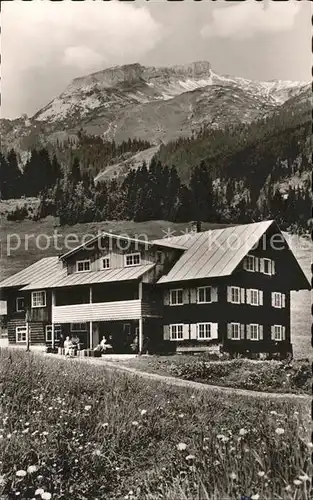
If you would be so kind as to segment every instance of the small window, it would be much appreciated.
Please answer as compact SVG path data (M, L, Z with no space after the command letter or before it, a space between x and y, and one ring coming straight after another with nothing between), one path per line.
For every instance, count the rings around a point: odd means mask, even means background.
M280 325L274 325L274 340L277 341L281 341L283 338L283 327Z
M110 258L108 257L104 258L102 260L102 269L110 269Z
M280 308L285 307L285 295L279 292L273 292L272 295L272 306L276 308Z
M55 324L54 327L54 339L55 341L59 341L60 340L61 332L61 325L57 324ZM46 325L45 334L46 332L46 341L47 343L52 342L52 325Z
M132 253L134 254L129 254L125 255L125 266L133 266L140 265L141 261L141 257L140 253Z
M245 269L248 271L254 272L256 270L256 266L255 257L251 255L247 255L245 258Z
M87 331L87 327L86 323L71 323L71 332L83 332Z
M231 287L231 302L236 304L240 304L241 300L240 293L240 288L238 287Z
M17 297L16 300L16 312L23 312L25 310L24 297Z
M26 342L27 340L27 327L25 326L18 326L20 327L16 327L16 342Z
M173 289L175 290L170 290L170 304L173 305L179 305L183 304L183 290L181 289Z
M90 271L90 260L81 260L76 262L76 268L77 272L85 272Z
M253 340L259 340L259 325L257 324L250 324L250 339Z
M211 323L198 323L197 326L197 338L200 340L210 339L212 337L211 332Z
M197 290L197 302L200 303L208 303L212 302L211 291L211 287L199 287Z
M272 261L270 259L264 258L263 260L263 264L264 274L271 275L272 273Z
M46 305L46 292L44 291L34 291L36 292L32 292L31 299L32 297L32 308L43 307L47 306Z
M256 305L256 306L260 305L259 298L259 291L255 289L251 289L250 292L251 301L251 305Z
M183 340L183 324L172 324L174 325L170 325L170 339L173 340Z
M238 323L231 323L231 339L234 340L240 340L240 324Z

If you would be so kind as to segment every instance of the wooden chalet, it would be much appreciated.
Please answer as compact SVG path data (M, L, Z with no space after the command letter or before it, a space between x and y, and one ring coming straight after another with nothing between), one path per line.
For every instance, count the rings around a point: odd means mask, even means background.
M0 283L7 306L9 344L25 344L57 347L60 337L77 335L85 348L94 349L103 335L110 336L115 353L144 352L202 351L216 349L232 353L277 355L284 357L292 353L290 322L290 290L310 289L309 283L281 232L273 220L199 232L193 232L179 236L150 241L103 233L59 257L44 258Z

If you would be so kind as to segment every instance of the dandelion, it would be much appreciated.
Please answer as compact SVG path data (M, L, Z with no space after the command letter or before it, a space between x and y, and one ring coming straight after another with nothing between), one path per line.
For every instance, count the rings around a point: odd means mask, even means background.
M139 425L138 421L133 421L132 424L134 426L138 426Z
M27 468L27 472L30 474L35 473L33 472L37 472L38 468L36 465L31 465Z
M147 412L147 410L143 409L140 411L141 416L144 416Z
M89 411L91 409L91 405L87 405L83 408L87 411Z
M230 475L230 477L232 480L236 480L237 478L237 476L233 471Z
M196 457L193 455L188 455L186 458L187 461L191 460L190 461L195 459Z
M260 497L259 494L255 494L251 496L251 500L259 500Z
M41 496L42 500L50 500L52 496L51 493L47 492L45 492L41 494Z
M298 479L296 479L292 482L297 486L298 486L302 484L302 481Z
M178 451L182 451L186 450L187 446L185 443L182 442L178 444L177 447Z
M24 470L19 470L16 472L16 476L19 477L25 477L26 475L26 471Z
M283 428L278 428L280 427L276 428L275 432L277 433L275 434L281 435L285 433L283 432L285 432Z
M258 476L260 477L264 477L265 473L264 471L258 471Z
M246 435L248 432L245 428L241 428L239 431L239 435L242 436Z

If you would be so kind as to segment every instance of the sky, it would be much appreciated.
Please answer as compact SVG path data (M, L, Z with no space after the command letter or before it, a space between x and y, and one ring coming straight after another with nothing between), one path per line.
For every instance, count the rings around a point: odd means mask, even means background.
M112 66L137 62L144 65L163 66L208 60L215 72L259 80L270 80L275 79L309 81L311 72L310 20L311 2L292 0L285 2L247 0L238 4L212 0L173 2L162 0L138 0L134 2L87 0L83 2L36 0L29 2L16 1L2 2L1 11L1 118L13 118L26 113L31 116L64 90L73 78Z

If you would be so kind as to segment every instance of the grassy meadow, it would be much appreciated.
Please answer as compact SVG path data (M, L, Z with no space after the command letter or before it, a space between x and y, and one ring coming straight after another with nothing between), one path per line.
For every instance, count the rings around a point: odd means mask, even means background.
M141 500L168 499L218 500L239 499L244 494L253 500L272 499L309 500L310 496L310 455L311 451L309 401L291 400L275 400L274 396L264 399L215 393L201 393L189 388L174 387L96 366L69 359L60 360L24 352L11 352L3 348L0 353L1 430L0 441L1 466L0 475L0 498L33 498L46 500L109 499Z
M73 226L59 227L55 218L49 217L38 222L27 220L19 222L9 222L3 217L1 221L1 244L0 263L1 279L17 272L43 257L61 254L64 249L71 249L81 242L84 235L93 235L102 230L114 233L125 233L129 235L145 235L149 238L160 238L164 237L168 229L172 230L174 236L179 235L188 228L188 224L175 224L165 221L153 221L138 223L130 221L116 221L95 223L77 224ZM294 354L296 359L311 357L311 294L308 290L298 292L292 292L291 303L292 339L294 347ZM311 241L294 235L289 237L288 241L301 266L310 280L310 270L312 251L313 246ZM214 228L214 224L204 223L203 229ZM59 235L57 239L53 237L55 230ZM8 251L10 242L12 250ZM56 246L53 242L58 241Z

